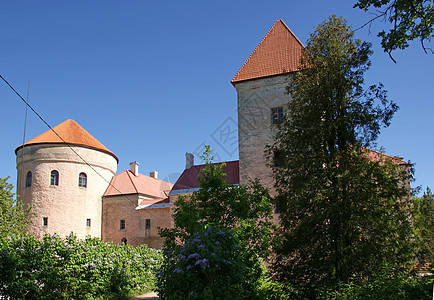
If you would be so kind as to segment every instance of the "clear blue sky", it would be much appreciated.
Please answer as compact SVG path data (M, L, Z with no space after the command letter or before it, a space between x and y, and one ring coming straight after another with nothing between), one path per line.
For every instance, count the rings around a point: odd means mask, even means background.
M30 79L30 102L49 124L54 126L71 117L119 157L118 172L124 171L132 160L140 163L139 171L144 174L154 170L160 171L159 177L174 180L184 169L186 152L198 152L202 144L210 144L219 159L228 161L238 159L238 152L226 151L216 141L215 130L226 121L236 120L236 91L229 82L276 20L282 19L304 44L315 26L332 14L343 16L355 29L370 19L370 15L352 7L354 1L344 0L334 1L79 1L5 1L0 11L1 36L0 57L0 73L25 97ZM434 55L425 55L418 43L412 43L410 48L394 54L398 63L394 64L379 46L379 41L374 32L385 24L375 23L371 34L365 29L357 31L357 37L373 43L372 67L365 78L368 84L383 82L391 97L400 107L390 127L383 131L378 142L391 155L398 155L416 163L416 185L434 187L434 155L433 124L434 112L433 85ZM0 177L11 176L11 183L16 184L16 174L14 149L22 143L25 105L4 83L0 82L1 118ZM49 129L35 116L29 112L26 141Z

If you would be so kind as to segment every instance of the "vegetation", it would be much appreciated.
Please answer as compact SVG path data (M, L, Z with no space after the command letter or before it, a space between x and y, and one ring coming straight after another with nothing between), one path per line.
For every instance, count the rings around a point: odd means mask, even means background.
M431 48L426 47L425 42L430 42L434 33L434 1L429 0L360 0L353 6L368 12L371 7L375 8L375 17L365 24L370 26L374 20L381 19L391 24L392 28L389 31L383 30L377 34L382 38L381 44L385 52L395 61L390 53L397 49L404 49L409 46L408 42L414 40L419 40L424 51L434 53Z
M260 264L260 257L265 257L270 249L273 227L271 223L272 207L268 193L257 181L248 186L236 186L227 182L225 173L223 169L224 164L212 164L211 150L207 147L204 157L206 164L199 179L200 183L200 191L194 192L190 199L180 197L176 204L173 217L175 225L174 229L163 229L159 233L166 238L165 247L165 259L162 270L159 274L160 282L158 293L164 299L182 299L186 298L197 299L247 299L256 297L264 269Z
M388 126L397 106L389 100L381 84L365 88L363 74L369 67L370 44L355 39L353 33L342 18L332 16L316 28L309 38L301 62L302 68L291 77L288 91L292 97L285 120L280 126L274 143L269 150L270 156L278 157L277 168L273 168L281 216L281 242L276 245L277 257L274 267L279 279L296 286L301 297L318 297L317 290L336 287L340 283L345 283L354 278L370 279L375 274L375 267L384 264L402 266L411 260L411 227L408 207L410 171L408 166L399 158L389 157L367 149L376 139L382 126Z
M24 205L19 199L17 200L14 199L14 193L12 193L13 186L7 182L9 177L5 178L0 178L0 236L14 235L15 234L23 233L26 229L29 223L28 215L31 213L29 208Z
M57 236L46 235L41 242L26 234L20 236L0 237L0 295L9 299L92 299L96 298L113 299L123 299L152 290L155 282L155 270L160 267L162 256L160 251L151 249L144 245L134 248L127 245L115 245L111 243L105 243L98 239L78 240L75 236L71 235L63 239Z
M261 276L263 271L258 260L239 245L241 244L236 234L231 230L214 228L209 226L189 238L183 245L172 247L162 268L157 274L161 280L158 289L159 296L163 299L249 299L257 297L258 280Z
M422 197L417 197L413 198L413 205L412 210L414 233L416 240L417 247L416 252L416 257L422 270L427 271L434 272L433 266L434 258L434 197L429 187L427 188Z

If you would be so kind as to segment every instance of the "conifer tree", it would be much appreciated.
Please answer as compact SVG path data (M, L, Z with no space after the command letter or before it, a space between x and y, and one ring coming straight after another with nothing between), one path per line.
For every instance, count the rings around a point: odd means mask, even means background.
M382 126L388 126L398 107L387 96L381 84L364 88L364 74L370 65L370 44L356 39L343 18L332 16L317 27L309 39L302 57L300 70L292 75L288 88L293 100L288 104L285 120L281 123L273 145L269 146L269 156L279 160L273 162L278 202L281 212L281 242L276 245L277 257L274 267L280 279L294 282L308 293L320 287L332 287L341 282L345 282L354 276L369 276L374 266L384 262L402 264L407 261L411 252L409 216L406 209L409 192L409 167L403 160L370 150L379 133Z

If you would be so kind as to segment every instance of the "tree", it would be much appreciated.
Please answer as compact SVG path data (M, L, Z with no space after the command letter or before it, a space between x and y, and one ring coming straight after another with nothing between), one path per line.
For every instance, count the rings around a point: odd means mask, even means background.
M276 245L277 258L274 267L280 279L294 282L306 293L314 291L316 287L330 287L356 276L369 276L372 266L385 261L402 264L407 261L411 252L410 241L410 224L405 200L409 195L409 169L401 159L384 155L367 149L376 139L382 126L388 126L394 113L398 108L387 96L381 84L365 88L363 74L369 67L370 44L356 39L343 18L332 16L318 26L307 42L306 48L302 56L300 70L292 74L288 88L293 100L288 105L284 122L280 125L274 144L269 147L269 157L279 157L278 166L273 169L277 193L277 200L281 210L281 242Z
M165 245L170 246L184 242L195 233L209 226L216 228L228 228L234 230L247 247L262 257L266 257L270 249L272 232L274 228L271 221L273 209L272 201L267 190L260 185L258 180L254 181L248 186L237 186L227 182L223 164L212 164L211 149L207 146L203 157L207 166L202 170L199 179L200 187L199 191L193 193L190 198L180 197L175 204L173 217L174 223L174 229L160 229L160 235L166 238Z
M387 32L383 30L377 34L382 38L381 44L385 52L389 54L390 58L395 62L391 54L395 49L404 49L409 46L408 42L417 39L419 40L426 54L428 49L432 54L434 51L430 48L426 47L425 42L430 42L434 32L434 0L359 0L354 6L366 11L372 7L379 9L373 14L377 15L363 26L370 25L375 20L381 18L392 24L392 28Z
M199 191L193 193L190 198L180 197L175 204L173 219L175 227L170 229L160 229L160 235L165 238L166 259L159 274L158 294L165 299L227 299L231 297L235 299L249 299L256 298L259 292L260 280L264 273L260 263L260 257L266 257L270 248L273 228L271 221L272 215L272 203L267 191L256 181L247 186L237 186L227 182L223 164L212 164L211 150L207 147L203 158L207 162L199 177L200 187Z
M26 207L19 199L15 200L14 197L14 193L12 193L13 186L7 182L9 177L5 178L0 178L0 236L11 236L25 231L29 223L29 219L28 216L30 212L30 208Z
M415 197L413 200L413 204L412 211L414 231L417 244L417 252L416 252L419 263L428 267L433 267L434 257L434 196L428 186L422 197Z

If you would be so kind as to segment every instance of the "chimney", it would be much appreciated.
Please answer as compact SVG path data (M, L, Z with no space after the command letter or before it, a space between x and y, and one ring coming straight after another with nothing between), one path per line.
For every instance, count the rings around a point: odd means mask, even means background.
M130 165L130 171L136 176L138 176L139 172L138 174L138 169L139 163L135 161L133 162L131 162Z
M193 165L194 167L194 155L192 153L188 153L188 151L185 156L186 156L186 164L185 169L190 169Z
M157 179L158 179L158 172L157 171L153 171L149 173L149 176L154 178Z

